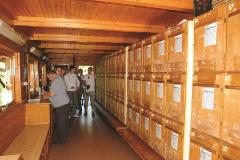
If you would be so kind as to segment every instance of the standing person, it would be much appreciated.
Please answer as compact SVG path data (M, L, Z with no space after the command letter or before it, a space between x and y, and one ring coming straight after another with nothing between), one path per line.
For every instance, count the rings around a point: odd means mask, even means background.
M84 103L85 111L84 116L87 116L88 107L89 97L90 99L92 112L92 116L95 117L94 108L95 92L95 73L94 75L92 67L89 67L88 70L88 74L83 76L84 84L85 91L84 94Z
M67 88L67 92L70 99L70 106L71 104L70 112L70 116L73 117L79 117L77 113L77 110L76 109L78 105L78 97L77 92L79 88L80 84L79 80L78 79L76 73L75 75L76 69L74 66L70 66L69 72L64 76L64 80L66 84Z
M44 92L42 93L45 98L49 98L50 101L53 107L53 128L54 126L53 130L55 134L56 133L58 141L54 143L65 143L68 135L68 124L69 104L69 97L68 97L66 88L64 80L59 76L58 76L54 70L50 70L52 71L48 71L47 76L50 81L51 81L50 90L49 92Z
M82 104L83 106L82 101L82 97L84 93L83 84L83 71L84 70L80 69L78 71L78 79L80 82L80 86L78 92L78 101L79 111L79 115L81 115L82 111Z
M57 76L62 77L62 75L63 69L59 66L55 68L57 69L55 70L56 72Z

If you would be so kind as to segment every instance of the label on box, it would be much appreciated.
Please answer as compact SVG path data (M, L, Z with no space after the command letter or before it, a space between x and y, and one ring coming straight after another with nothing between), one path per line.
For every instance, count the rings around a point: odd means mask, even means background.
M162 130L162 125L161 125L157 123L156 124L156 136L159 140L160 139L163 137L161 136Z
M145 86L146 92L145 90L146 94L146 95L150 95L150 82L145 82L146 85Z
M144 120L144 126L145 130L149 130L149 118L145 117Z
M129 90L132 91L132 86L133 88L132 82L133 84L132 80L129 80Z
M130 108L128 109L129 115L128 113L129 119L131 119L132 115L132 109Z
M134 52L132 51L129 52L130 58L130 62L133 62L134 60Z
M146 58L151 58L152 49L152 45L148 45L147 47L146 45Z
M158 83L158 91L157 89L158 96L159 98L163 98L163 83Z
M136 120L135 118L136 124L139 124L140 114L141 113L136 112Z
M203 88L202 104L202 108L208 109L209 110L213 110L214 108L214 88L206 87Z
M200 160L212 160L212 153L200 147Z
M164 40L163 40L159 42L158 43L159 51L159 55L163 56L165 53L165 49Z
M213 22L215 23L210 24L206 26L205 25L204 38L204 47L207 47L212 45L216 45L217 41L217 22Z
M175 36L175 52L177 53L181 53L182 51L182 34Z
M178 150L178 145L179 135L177 133L173 132L171 134L171 147L176 150Z
M141 48L138 48L137 51L137 58L139 62L141 59Z
M173 90L173 101L176 102L181 102L181 85L174 85Z
M137 93L140 93L140 81L136 81L136 89Z

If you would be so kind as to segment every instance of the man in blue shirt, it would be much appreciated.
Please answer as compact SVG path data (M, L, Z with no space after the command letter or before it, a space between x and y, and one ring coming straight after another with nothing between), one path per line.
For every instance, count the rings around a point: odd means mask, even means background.
M53 109L54 117L53 119L54 131L56 131L57 136L58 140L57 143L65 143L67 138L68 132L68 125L69 105L69 98L67 94L66 86L64 81L61 77L57 75L55 71L51 70L52 71L48 71L47 76L50 81L51 81L50 90L49 92L45 92L44 91L43 96L48 97L52 105Z

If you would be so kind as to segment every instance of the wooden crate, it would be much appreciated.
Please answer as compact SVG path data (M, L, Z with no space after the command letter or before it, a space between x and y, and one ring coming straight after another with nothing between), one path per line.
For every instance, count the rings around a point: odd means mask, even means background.
M186 79L186 75L181 73L173 73L169 76L171 77L169 81L167 83L167 117L168 117L179 122L184 123L185 113L185 98Z
M225 5L210 11L202 15L195 18L194 20L194 24L195 34L194 32L195 40L195 54L194 67L195 71L199 72L200 71L216 71L220 72L224 71L224 55L226 44L226 25L225 21L226 15L226 9Z
M167 50L168 52L168 71L173 72L186 72L186 64L188 49L188 29L189 25L188 22L184 22L184 23L178 25L174 27L169 28L166 32L168 48Z
M152 37L148 38L142 41L143 47L143 69L142 69L144 73L149 73L153 72L153 67L152 69L153 65L152 61L153 59L153 51L152 38L150 38Z
M152 74L145 74L144 76L143 74L142 83L142 105L145 109L149 109L150 110L152 108L154 95L153 91L153 87Z
M127 92L128 102L133 102L131 103L135 102L134 95L134 81L135 75L130 74L129 73L128 78L127 82L128 80L127 85Z
M183 144L183 134L184 126L181 124L175 121L168 119L166 119L165 124L165 150L166 160L182 160Z
M143 69L143 54L142 41L140 42L138 42L135 47L134 51L134 55L135 71L137 73L142 73Z
M141 115L142 109L139 107L134 107L133 110L132 116L133 114L132 128L133 132L140 137L141 137Z
M150 128L150 139L149 143L152 148L160 155L164 158L166 158L165 151L165 118L162 116L157 114L153 114L151 115Z
M120 97L124 98L125 94L126 87L125 86L125 75L124 74L120 74L119 77L119 97Z
M125 69L126 65L125 58L126 53L125 55L125 50L123 49L122 48L119 52L119 60L118 65L120 66L119 69L119 73L125 73L126 72Z
M134 103L138 106L142 106L142 75L138 75L140 74L136 75L135 74L134 81Z
M221 135L222 135L221 139L226 142L235 146L240 147L240 115L240 109L238 105L239 105L240 101L240 77L239 73L231 73L227 74L226 74L224 79L225 81L225 87L223 92L224 96L223 119L223 126Z
M134 105L133 105L130 103L128 103L127 108L127 125L133 132L133 124L134 120L133 118L133 114L134 110L133 112Z
M151 110L165 116L167 115L167 105L166 101L167 95L167 85L168 75L163 73L164 74L154 74L153 77L153 105Z
M221 128L222 123L223 105L223 95L221 87L221 84L223 79L223 75L219 74L220 75L213 74L215 75L206 74L208 73L202 73L205 75L198 76L198 80L196 83L194 80L193 93L192 114L192 128L217 138L220 138ZM204 81L200 79L207 79L208 81L204 83ZM213 81L211 83L210 80L211 80ZM195 77L197 76L196 74Z
M146 144L149 144L150 138L150 126L151 114L150 110L148 110L144 109L144 110L141 114L141 138Z
M128 54L128 73L130 73L131 74L135 72L135 60L134 51L135 45L133 45L129 47Z
M190 152L190 159L197 160L197 159L202 160L218 160L219 154L220 145L220 141L217 139L213 138L209 136L196 131L192 131L191 135Z
M221 143L221 147L220 158L218 159L223 160L239 160L240 158L240 148L226 143Z
M234 0L228 4L227 5L227 32L227 37L226 58L224 59L225 63L225 71L229 72L233 72L240 71L240 57L239 53L240 49L239 42L238 44L240 37L240 28L235 26L239 26L240 22L240 13L239 15L240 8L240 4L239 0Z
M161 33L153 37L153 72L157 73L158 72L167 72L168 70L168 65L167 67L168 61L168 53L167 48L168 50L167 43L169 41L167 41L164 33Z

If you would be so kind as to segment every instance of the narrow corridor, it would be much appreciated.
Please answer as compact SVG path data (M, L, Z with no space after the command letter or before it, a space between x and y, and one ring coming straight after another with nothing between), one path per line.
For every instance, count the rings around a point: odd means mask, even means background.
M70 130L70 135L67 144L55 144L51 146L48 160L139 160L139 159L132 149L128 145L120 136L117 132L115 132L107 122L97 113L96 117L92 118L89 111L88 117L80 116L80 118L76 118L71 121Z

